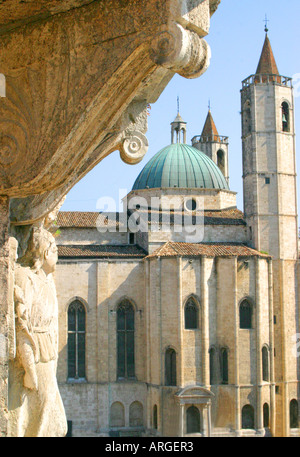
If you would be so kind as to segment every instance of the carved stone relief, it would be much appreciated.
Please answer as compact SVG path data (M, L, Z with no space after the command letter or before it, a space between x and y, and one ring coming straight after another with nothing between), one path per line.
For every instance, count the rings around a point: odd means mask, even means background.
M15 337L16 347L15 356L10 365L10 386L9 393L10 415L10 435L20 437L53 437L65 436L67 431L67 422L56 379L56 373L58 353L58 308L54 281L52 276L57 260L57 249L53 235L43 227L33 227L30 234L28 245L25 255L19 259L15 272L14 300L15 306Z

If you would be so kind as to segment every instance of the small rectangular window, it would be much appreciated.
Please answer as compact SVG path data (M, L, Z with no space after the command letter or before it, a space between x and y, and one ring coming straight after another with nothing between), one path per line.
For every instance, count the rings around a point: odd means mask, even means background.
M270 184L270 179L271 178L267 177L265 179L265 184Z
M129 244L135 244L135 234L133 233L129 233Z

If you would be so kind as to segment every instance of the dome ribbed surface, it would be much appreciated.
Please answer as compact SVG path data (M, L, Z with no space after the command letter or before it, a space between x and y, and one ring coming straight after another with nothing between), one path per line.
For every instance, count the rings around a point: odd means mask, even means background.
M162 149L152 157L142 170L134 183L132 190L151 188L171 188L175 187L186 188L195 188L222 189L229 190L226 180L218 166L207 156L202 152L195 148L186 144L176 143L168 146Z

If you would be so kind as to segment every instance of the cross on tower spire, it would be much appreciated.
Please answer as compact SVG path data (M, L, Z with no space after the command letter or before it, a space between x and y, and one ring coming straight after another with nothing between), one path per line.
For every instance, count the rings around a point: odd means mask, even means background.
M268 22L270 22L267 17L267 13L265 16L264 23L265 21L265 29L264 29L266 33L269 31L268 26Z

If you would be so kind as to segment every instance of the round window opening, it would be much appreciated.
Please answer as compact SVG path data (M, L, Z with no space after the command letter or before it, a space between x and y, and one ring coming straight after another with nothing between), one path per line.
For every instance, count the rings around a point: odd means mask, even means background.
M197 204L195 199L190 199L186 201L186 207L189 211L193 211L197 209Z

